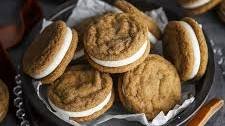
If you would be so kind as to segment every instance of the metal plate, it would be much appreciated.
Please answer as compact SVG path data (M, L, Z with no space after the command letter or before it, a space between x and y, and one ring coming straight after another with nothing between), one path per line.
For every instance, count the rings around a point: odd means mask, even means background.
M196 85L194 85L196 94L195 97L195 101L182 112L178 115L169 121L166 125L171 125L171 126L184 124L191 116L196 113L196 112L206 100L210 89L213 83L215 67L214 62L214 57L213 53L212 48L206 34L205 34L207 42L209 55L208 64L206 73L202 79L198 81ZM38 113L50 122L56 126L70 126L70 125L61 120L47 110L43 103L39 100L31 83L31 78L30 78L25 75L24 74L23 79L24 84L23 87L25 95L25 96L31 104L33 108L35 108ZM31 32L25 39L23 43L12 51L10 52L13 54L18 56L16 57L15 58L16 62L20 63L21 61L22 56L26 48L35 36L35 35L39 34L39 31L41 27L41 21ZM57 8L57 10L61 10L55 14L48 19L55 20L59 20L57 19L65 20L70 13L72 8L76 5L74 4L65 4L59 8ZM153 4L148 0L134 0L130 2L140 9L144 11L145 10L149 10L160 7L157 5ZM122 120L113 119L101 125L134 125L141 125L141 124L134 122L129 122ZM170 21L171 20L175 20L176 19L178 20L182 17L177 13L173 12L169 10L165 7L164 9ZM113 1L106 1L110 3Z

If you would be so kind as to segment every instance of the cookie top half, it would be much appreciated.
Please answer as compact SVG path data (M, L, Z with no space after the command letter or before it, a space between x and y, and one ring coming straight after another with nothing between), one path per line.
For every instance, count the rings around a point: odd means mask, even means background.
M181 97L181 86L179 76L175 68L172 64L162 57L158 55L152 54L146 58L144 62L134 69L124 74L122 78L120 78L119 84L118 89L119 87L119 94L121 101L126 108L131 111L137 113L145 113L145 114L149 120L153 119L160 111L167 112L172 108L178 103Z
M147 40L147 27L141 23L140 22L136 17L129 14L123 13L107 13L91 23L87 31L84 35L84 46L86 51L88 55L96 58L100 60L120 60L129 57L139 50Z
M65 111L76 112L84 111L93 108L97 106L105 100L108 95L112 93L112 79L109 74L102 73L94 69L87 65L80 65L76 66L73 66L68 69L63 75L54 82L51 85L48 90L48 97L51 102L56 106L61 109Z

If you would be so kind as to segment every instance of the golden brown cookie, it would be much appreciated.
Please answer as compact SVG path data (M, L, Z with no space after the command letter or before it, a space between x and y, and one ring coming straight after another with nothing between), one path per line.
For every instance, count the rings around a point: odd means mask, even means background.
M40 35L35 38L26 51L23 58L23 68L24 72L35 79L39 79L44 83L50 83L58 78L65 70L67 66L72 59L78 42L78 36L76 31L67 27L65 23L62 21L56 21L44 29L44 30Z
M177 0L177 1L184 9L186 14L191 16L192 15L197 15L202 14L210 10L219 4L222 0Z
M223 21L225 24L225 0L223 0L218 8L217 12L219 17L220 17L221 21Z
M201 27L194 19L186 17L187 18L184 18L180 21L173 21L169 22L165 29L163 37L163 53L166 58L167 59L173 63L177 69L180 76L181 80L185 81L188 80L195 78L196 79L200 79L204 74L205 73L208 61L208 50L205 38Z
M114 4L115 6L121 10L126 13L132 14L138 17L141 22L147 25L149 31L155 38L159 40L161 37L161 32L156 22L150 17L146 15L141 11L131 4L124 0L116 0Z
M122 103L125 108L132 112L137 113L145 113L148 120L153 119L158 113L162 111L165 113L175 106L180 101L181 97L181 85L178 73L173 65L161 56L153 54L150 54L145 60L144 62L134 69L128 72L124 73L124 75L120 77L118 87L119 96Z
M132 66L136 66L141 63L141 60L146 57L146 54L149 53L150 47L149 42L147 38L147 27L138 21L137 17L126 13L107 13L96 20L90 24L88 29L84 36L84 45L85 51L92 66L101 71L111 73L118 73L125 72L133 68Z
M94 119L98 117L108 110L112 105L114 100L114 96L113 85L112 79L109 74L99 72L87 65L78 65L76 66L71 66L62 76L52 83L48 90L48 98L50 102L51 107L57 112L62 113L68 116L73 120L79 122L89 121Z
M8 89L4 82L0 79L0 122L2 122L6 115L8 111L9 101L9 94Z

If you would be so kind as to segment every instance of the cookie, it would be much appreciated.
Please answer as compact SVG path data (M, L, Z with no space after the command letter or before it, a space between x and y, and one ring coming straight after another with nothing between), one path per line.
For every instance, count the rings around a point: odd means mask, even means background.
M2 122L6 115L8 111L9 101L9 94L8 89L4 82L0 79L0 122Z
M217 11L219 18L220 16L221 22L222 20L225 24L225 0L223 0L219 7Z
M63 75L50 85L48 89L48 99L51 107L58 113L66 116L75 121L80 122L84 122L93 120L100 116L104 113L112 106L114 99L113 83L112 79L109 74L99 72L87 65L79 65L75 66L71 66Z
M210 10L219 4L222 0L177 0L178 3L183 7L186 14L189 15L199 15L204 13Z
M44 31L34 39L34 40L30 45L26 51L23 58L23 71L28 75L35 79L39 79L44 83L50 83L52 82L62 75L70 61L72 60L78 41L78 36L76 31L67 27L65 23L62 21L56 21L44 29Z
M148 31L146 25L142 24L138 18L132 15L125 13L107 13L91 23L88 29L84 36L84 45L85 53L90 64L94 67L100 71L110 73L120 73L128 71L132 69L144 61L148 54L150 50L150 45L147 36Z
M135 113L145 113L148 120L152 120L156 115L162 111L165 113L174 107L180 101L181 97L181 85L180 81L179 76L174 66L168 61L162 57L158 55L154 54L150 54L145 60L144 62L134 69L128 72L124 73L124 75L119 78L118 87L118 91L120 100L123 106L129 111Z
M163 53L166 58L167 59L173 63L177 69L180 76L181 80L186 81L192 79L200 79L204 74L205 73L208 61L208 50L205 38L201 27L194 19L186 17L187 18L184 18L180 21L173 21L169 22L165 29L163 37Z
M148 35L149 41L152 43L150 44L155 44L159 39L160 41L161 36L161 32L156 22L150 17L146 15L141 11L131 4L124 0L116 0L114 4L115 6L124 12L127 13L137 16L142 22L143 23L147 25L148 29L149 33L148 31Z

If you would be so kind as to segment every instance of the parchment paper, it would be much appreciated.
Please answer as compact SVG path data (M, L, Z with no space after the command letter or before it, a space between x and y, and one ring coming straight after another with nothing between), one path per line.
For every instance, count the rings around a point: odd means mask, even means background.
M160 112L152 121L148 121L144 113L134 114L132 114L126 111L121 104L117 103L107 112L97 119L87 123L80 124L74 121L69 119L70 118L65 115L60 115L56 112L53 111L49 105L46 96L46 87L42 87L41 83L37 81L33 81L33 84L40 99L50 111L51 112L61 119L73 125L97 125L114 118L119 119L124 119L130 121L137 121L143 124L143 125L152 126L156 126L165 124L167 121L175 116L183 110L194 101L195 98L193 97L195 93L193 90L194 87L190 86L182 86L182 102L167 113ZM72 27L73 26L79 25L79 23L89 17L102 14L105 12L110 11L117 12L121 12L120 10L102 1L98 0L79 0L76 7L73 10L72 14L71 14L66 22L68 26ZM168 22L168 20L164 11L163 12L163 7L158 9L145 12L148 16L150 16L155 20L156 20L162 32ZM155 49L154 52L158 54L162 54L161 40L155 45ZM42 26L42 30L40 32L47 26L52 23L52 22L45 19L44 18Z

